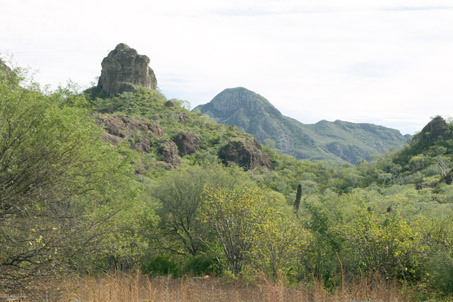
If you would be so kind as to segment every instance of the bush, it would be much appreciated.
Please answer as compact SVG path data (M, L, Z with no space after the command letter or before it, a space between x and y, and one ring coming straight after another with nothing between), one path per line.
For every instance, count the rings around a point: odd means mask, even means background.
M429 275L429 279L434 288L439 291L446 295L450 295L453 294L453 258L451 252L445 251L439 251L433 255L428 262L426 269Z
M209 275L213 274L217 275L220 273L218 261L213 257L208 256L205 255L201 256L192 258L187 261L184 267L184 272L197 276L198 275Z
M179 275L179 271L178 266L174 261L170 259L170 256L164 255L160 255L153 257L146 262L142 264L141 270L145 274L149 274L154 276L165 275L171 275L175 277Z

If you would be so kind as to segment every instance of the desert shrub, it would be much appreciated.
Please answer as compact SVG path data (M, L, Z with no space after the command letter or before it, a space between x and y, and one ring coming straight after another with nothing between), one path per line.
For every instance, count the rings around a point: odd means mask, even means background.
M169 255L158 255L148 259L148 260L143 262L141 269L144 274L149 274L155 276L164 275L164 276L168 275L172 275L175 277L179 275L179 271L177 263L172 260Z
M217 275L220 273L218 261L213 257L206 255L202 255L196 257L190 258L185 264L183 271L186 273L193 275L208 275L213 274Z

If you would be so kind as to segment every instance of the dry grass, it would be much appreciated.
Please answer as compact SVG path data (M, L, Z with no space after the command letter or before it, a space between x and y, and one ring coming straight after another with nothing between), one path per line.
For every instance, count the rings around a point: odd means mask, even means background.
M61 290L58 301L103 302L152 302L157 301L161 302L174 301L189 302L206 301L219 302L224 301L233 302L258 301L262 302L301 301L409 301L401 293L401 288L393 283L384 282L378 278L363 278L354 285L344 285L342 294L340 288L332 294L325 290L321 284L316 282L310 286L287 287L283 282L269 282L264 278L253 285L246 285L238 281L229 281L217 278L191 278L187 277L175 279L169 277L151 278L138 274L133 275L121 273L117 273L103 277L87 277L76 279L68 279L58 285Z

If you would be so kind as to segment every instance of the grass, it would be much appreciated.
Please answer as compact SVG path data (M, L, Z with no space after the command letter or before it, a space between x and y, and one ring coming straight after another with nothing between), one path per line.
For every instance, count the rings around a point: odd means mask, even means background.
M240 281L209 277L195 278L186 277L175 279L168 277L159 277L149 278L138 273L134 275L122 273L117 273L106 276L98 277L69 278L58 285L60 291L58 301L103 302L152 302L156 301L163 302L172 301L189 302L206 301L219 302L223 301L234 302L258 301L262 302L318 301L408 301L412 300L403 294L403 288L395 283L386 282L377 277L371 278L363 278L354 284L344 285L342 291L340 287L332 293L325 290L320 282L316 282L310 285L285 286L284 282L271 282L263 277L252 285L247 285Z

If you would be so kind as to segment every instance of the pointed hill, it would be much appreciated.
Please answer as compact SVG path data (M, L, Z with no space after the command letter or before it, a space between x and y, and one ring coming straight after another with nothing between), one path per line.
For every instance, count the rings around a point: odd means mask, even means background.
M451 156L453 153L453 123L450 123L440 116L436 116L417 134L412 137L411 144L399 152L395 155L393 161L403 167L409 170L417 163L417 166L426 166L426 158L436 158L437 164L440 168L442 166L443 156ZM423 165L420 165L420 161L422 161Z
M208 103L195 108L208 115L218 122L230 125L234 125L253 135L262 143L273 145L282 152L294 156L299 159L318 160L325 160L343 163L357 164L360 159L370 160L371 155L383 153L394 148L401 148L408 140L397 130L371 124L357 123L352 123L338 120L334 122L322 121L315 124L303 124L296 120L281 114L268 100L256 93L245 88L239 87L224 90L216 96Z

